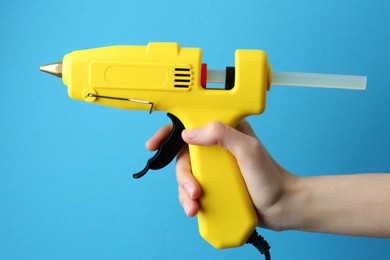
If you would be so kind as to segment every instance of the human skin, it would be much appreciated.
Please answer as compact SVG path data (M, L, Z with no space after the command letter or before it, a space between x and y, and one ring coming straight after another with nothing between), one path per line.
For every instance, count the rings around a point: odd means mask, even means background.
M317 176L301 177L286 170L275 161L262 144L247 121L242 120L235 129L216 121L200 128L184 130L182 134L183 140L188 144L205 146L218 145L230 151L236 159L259 218L259 226L277 231L290 230L297 230L371 237L390 237L390 174L381 173ZM188 217L193 217L199 212L199 199L202 191L200 186L192 174L189 153L187 147L178 154L176 165L176 173L178 185L179 200ZM169 133L172 128L171 124L161 128L146 144L147 150L156 150L161 142Z

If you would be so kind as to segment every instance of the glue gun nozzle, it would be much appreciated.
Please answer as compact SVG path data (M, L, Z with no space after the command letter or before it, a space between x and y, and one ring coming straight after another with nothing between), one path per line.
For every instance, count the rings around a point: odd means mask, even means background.
M42 71L56 76L62 78L62 62L56 62L49 64L40 66L40 71Z

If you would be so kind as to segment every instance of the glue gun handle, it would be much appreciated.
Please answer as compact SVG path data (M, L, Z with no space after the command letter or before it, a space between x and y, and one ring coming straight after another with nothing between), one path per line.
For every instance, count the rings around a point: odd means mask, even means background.
M199 231L202 237L212 245L217 248L224 248L237 247L243 245L255 228L258 222L258 218L235 158L230 152L219 146L197 146L189 145L190 156L193 174L202 187L202 195L199 201L200 205L200 210L198 214L198 219Z

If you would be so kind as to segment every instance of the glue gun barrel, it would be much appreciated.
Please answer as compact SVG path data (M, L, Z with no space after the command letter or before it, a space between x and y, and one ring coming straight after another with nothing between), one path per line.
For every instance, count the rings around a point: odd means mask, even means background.
M367 78L363 76L339 75L327 74L305 73L289 72L272 72L272 85L289 86L304 86L309 87L332 88L348 89L359 90L365 90L366 86ZM55 76L62 78L62 62L57 62L44 65L40 66L40 70ZM221 83L225 82L226 73L222 70L208 70L207 75L207 82Z

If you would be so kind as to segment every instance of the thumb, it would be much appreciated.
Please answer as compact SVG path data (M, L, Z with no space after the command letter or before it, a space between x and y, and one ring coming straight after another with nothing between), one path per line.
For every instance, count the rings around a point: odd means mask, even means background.
M241 157L240 155L246 154L251 147L252 147L254 143L258 143L256 138L245 134L218 121L213 121L205 126L198 128L191 129L187 129L183 131L182 136L183 140L189 144L194 145L207 146L218 145L228 150L238 159Z

